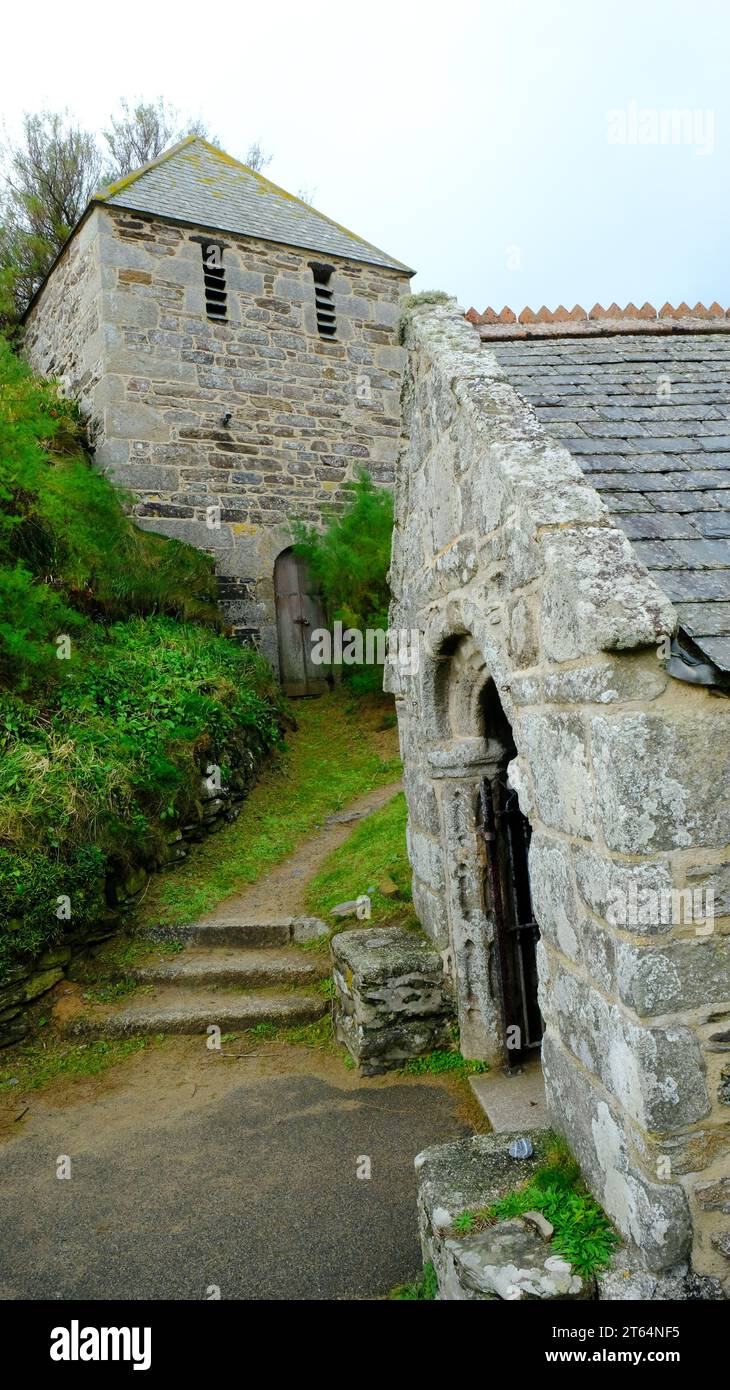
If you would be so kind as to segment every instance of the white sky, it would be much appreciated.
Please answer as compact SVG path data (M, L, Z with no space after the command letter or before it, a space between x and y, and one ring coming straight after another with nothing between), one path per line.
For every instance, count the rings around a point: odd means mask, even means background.
M86 124L99 129L119 96L150 99L162 94L185 114L202 116L230 154L242 157L255 138L274 156L266 174L289 190L310 189L316 207L419 270L414 289L437 288L456 294L465 307L594 304L713 300L730 305L729 237L730 4L723 0L449 0L434 4L398 0L277 2L129 0L122 4L38 0L5 10L2 114L12 134L23 110L68 107ZM655 139L651 123L665 110L697 112L689 143ZM649 141L616 143L622 129L614 112L633 108Z

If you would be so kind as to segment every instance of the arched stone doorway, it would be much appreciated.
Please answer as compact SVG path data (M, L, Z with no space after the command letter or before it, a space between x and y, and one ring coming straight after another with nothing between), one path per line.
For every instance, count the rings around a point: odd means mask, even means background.
M286 694L292 698L322 694L328 687L322 667L315 664L312 659L311 633L316 629L325 627L326 623L321 604L312 584L305 562L290 546L281 552L275 561L274 584L280 680Z
M441 811L450 961L455 986L463 1053L516 1069L539 1047L543 1028L537 1001L535 948L539 930L532 911L528 865L530 830L509 780L509 765L517 753L510 725L484 658L471 635L462 632L444 642L433 669L433 704L437 736L429 749L428 764Z

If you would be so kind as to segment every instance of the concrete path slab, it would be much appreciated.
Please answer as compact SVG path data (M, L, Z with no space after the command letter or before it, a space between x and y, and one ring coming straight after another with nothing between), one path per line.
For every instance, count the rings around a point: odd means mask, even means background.
M484 1074L470 1077L470 1084L475 1095L495 1132L510 1132L547 1127L549 1122L546 1107L543 1075L539 1059L530 1059L521 1074L511 1077L496 1069Z

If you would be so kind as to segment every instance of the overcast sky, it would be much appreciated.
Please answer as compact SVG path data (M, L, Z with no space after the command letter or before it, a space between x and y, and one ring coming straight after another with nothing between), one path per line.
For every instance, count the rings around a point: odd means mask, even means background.
M3 117L12 133L23 111L67 106L90 127L102 127L117 96L152 98L161 93L186 114L202 116L229 153L242 157L255 138L274 156L266 174L290 191L308 188L315 206L418 270L414 289L444 288L468 307L604 303L730 300L728 131L730 127L730 2L724 0L443 0L437 5L388 0L290 2L126 0L121 6L78 0L36 0L4 10Z

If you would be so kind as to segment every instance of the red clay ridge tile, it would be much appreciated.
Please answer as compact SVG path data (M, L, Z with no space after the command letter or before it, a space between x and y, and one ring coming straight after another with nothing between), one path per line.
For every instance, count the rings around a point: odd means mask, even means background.
M639 308L631 301L622 309L615 301L606 309L597 302L588 314L579 304L569 311L561 303L553 312L544 305L536 313L527 305L518 316L506 305L498 315L490 305L481 315L472 307L465 316L469 322L480 328L482 337L495 339L609 335L653 332L658 334L729 331L730 307L726 312L716 300L708 308L699 302L692 308L683 300L676 308L667 301L658 312L648 301ZM707 326L701 329L703 321Z

